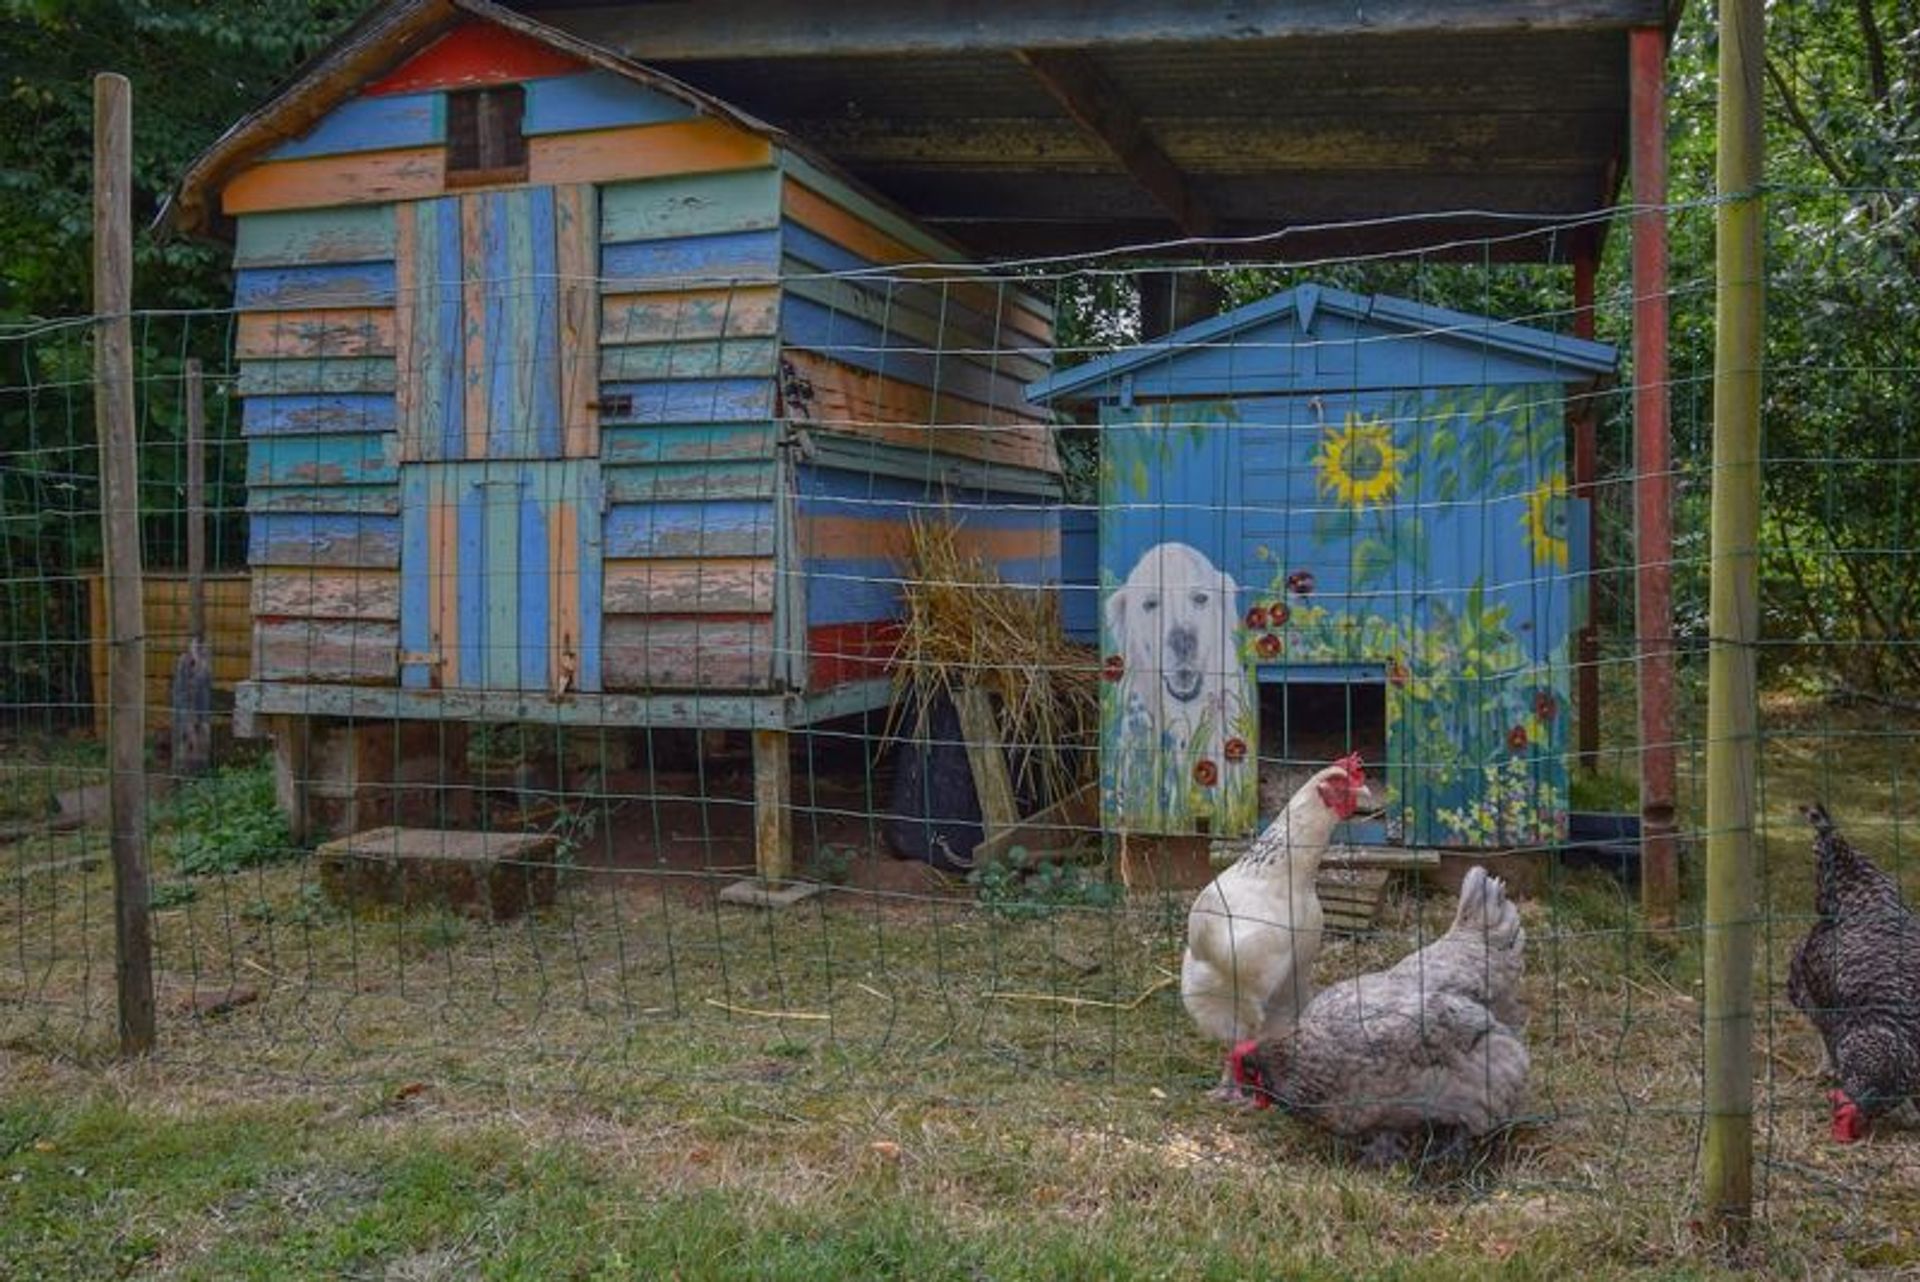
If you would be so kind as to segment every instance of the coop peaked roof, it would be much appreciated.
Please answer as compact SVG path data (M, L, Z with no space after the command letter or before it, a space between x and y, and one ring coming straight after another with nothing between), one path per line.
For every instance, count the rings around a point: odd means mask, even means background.
M1407 360L1412 345L1462 358L1455 364L1491 381L1509 381L1520 375L1558 381L1580 381L1612 373L1618 357L1611 346L1500 320L1380 295L1364 295L1309 284L1285 291L1136 346L1070 368L1027 386L1032 402L1072 404L1124 395L1129 388L1153 395L1304 390L1380 385L1368 366L1404 368L1405 374L1387 373L1385 383L1402 386L1446 376L1430 356ZM1285 349L1335 345L1389 357L1376 363L1357 359L1329 381L1317 383L1307 367L1290 367L1276 377Z
M543 45L573 62L606 71L685 103L698 111L770 138L781 134L775 127L668 75L639 64L615 52L487 0L391 0L376 5L299 70L269 100L236 122L188 167L159 215L162 225L195 234L219 231L219 192L229 179L276 147L302 136L333 110L370 83L411 61L467 18L482 21Z

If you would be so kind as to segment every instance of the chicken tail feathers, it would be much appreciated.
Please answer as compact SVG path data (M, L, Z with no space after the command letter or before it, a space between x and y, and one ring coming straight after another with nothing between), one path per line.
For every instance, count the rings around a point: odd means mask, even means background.
M1475 866L1469 870L1462 884L1453 931L1488 940L1497 945L1505 944L1515 936L1519 927L1519 909L1508 897L1504 882L1487 874L1485 867Z

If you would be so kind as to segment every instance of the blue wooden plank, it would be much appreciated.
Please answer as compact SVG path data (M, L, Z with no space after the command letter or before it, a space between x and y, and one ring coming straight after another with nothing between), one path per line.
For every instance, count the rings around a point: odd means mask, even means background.
M887 557L808 558L803 569L806 592L806 619L809 627L894 619L901 615L901 565ZM1002 559L992 567L1005 584L1035 587L1058 582L1059 562L1053 556Z
M284 486L373 485L391 484L399 478L394 457L395 439L394 435L340 434L316 436L276 436L253 441L247 449L247 483L251 486Z
M931 492L925 484L900 478L835 469L804 466L796 470L794 492L801 515L903 520L913 515L948 517L966 528L1001 530L1048 530L1057 524L1056 507L1034 496L1015 493L1004 494L954 487Z
M675 380L602 384L601 420L604 425L633 424L682 424L748 422L770 419L774 411L774 380L766 378Z
M734 424L653 425L606 428L602 433L601 458L607 463L699 463L772 458L776 429L771 423Z
M559 284L556 254L556 217L554 189L544 186L529 191L528 230L531 242L531 274L520 295L532 313L524 323L531 329L532 361L526 376L531 380L531 407L535 452L542 458L560 458L563 453L560 389Z
M249 437L337 433L392 432L396 425L396 405L392 395L376 394L253 396L243 402L242 418L243 434Z
M235 304L239 310L279 310L336 307L366 307L393 306L396 293L395 267L390 261L285 267L242 268L235 273Z
M527 477L520 490L518 569L519 585L518 638L519 685L524 690L544 690L549 689L550 639L553 581L549 555L548 505L551 489L548 468L536 464L539 475Z
M466 457L464 377L464 318L460 207L458 197L429 202L421 212L422 263L431 263L431 281L423 274L422 292L433 308L430 330L433 338L426 355L427 373L424 381L435 408L427 420L430 425L437 421L439 457L450 461Z
M481 202L483 259L478 265L484 280L484 338L485 368L481 375L486 389L488 457L499 459L511 458L523 453L518 447L517 380L529 354L518 346L519 309L512 304L520 286L514 261L515 213L523 209L523 193L492 192L470 198ZM469 369L466 377L473 379L477 372Z
M602 291L609 293L670 284L676 288L703 284L728 284L741 279L767 281L778 277L780 264L779 231L771 229L604 245L602 253Z
M487 637L486 632L488 576L485 518L486 489L456 472L446 480L458 490L452 497L457 506L456 518L459 673L459 685L470 687L486 686Z
M433 669L429 664L404 662L404 656L426 654L432 647L430 530L431 520L428 493L428 470L411 466L402 478L402 524L400 645L402 652L401 683L404 688L427 688L432 684Z
M480 487L484 494L486 559L485 644L486 683L493 688L519 688L518 642L522 591L519 519L528 476L523 468L505 468L493 463L487 467Z
M580 690L591 693L603 689L602 650L604 566L603 510L596 464L590 460L570 463L567 470L568 486L560 502L572 505L578 531L577 565L579 579L581 634L577 640L579 661L576 683Z
M251 565L395 567L399 564L400 522L398 516L288 513L264 513L249 515L249 561Z
M781 310L781 337L790 346L812 349L854 367L997 407L1018 408L1026 404L1020 381L992 372L993 353L983 344L978 353L960 354L928 350L924 341L896 331L887 330L800 297L788 295Z
M718 500L706 502L623 504L608 509L603 522L603 555L610 558L635 557L772 556L774 549L774 516L773 503L747 500Z
M564 76L535 78L525 82L526 98L522 132L532 136L687 120L697 114L689 104L614 74L598 69Z
M343 357L326 359L246 360L241 362L236 390L243 397L270 395L383 394L392 392L397 384L396 361L390 357Z
M434 144L445 141L444 94L437 92L371 96L347 100L327 113L302 137L283 143L267 154L274 160L364 152Z

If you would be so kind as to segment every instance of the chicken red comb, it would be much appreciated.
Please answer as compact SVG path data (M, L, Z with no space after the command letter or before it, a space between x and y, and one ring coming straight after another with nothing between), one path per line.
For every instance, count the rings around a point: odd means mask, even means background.
M1344 770L1350 783L1357 787L1365 784L1366 776L1361 754L1357 751L1337 760L1334 764Z

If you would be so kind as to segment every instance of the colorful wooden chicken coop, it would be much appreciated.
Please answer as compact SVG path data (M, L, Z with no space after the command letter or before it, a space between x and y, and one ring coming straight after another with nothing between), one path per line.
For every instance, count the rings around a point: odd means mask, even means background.
M1524 847L1565 837L1572 640L1584 609L1585 506L1567 493L1568 408L1616 367L1611 347L1384 296L1363 296L1307 285L1057 374L1027 389L1033 399L1099 422L1102 441L1098 572L1108 676L1102 728L1102 795L1108 825L1140 832L1243 834L1254 824L1256 772L1233 769L1258 743L1258 683L1338 683L1377 686L1384 698L1390 830L1409 843L1479 847ZM1223 583L1233 604L1216 628L1190 624L1188 644L1223 648L1212 674L1171 640L1160 652L1165 683L1132 679L1140 626L1171 629L1178 610L1203 619L1203 598ZM1215 703L1210 740L1175 700L1212 682L1247 691Z
M448 768L430 760L452 726L482 722L753 729L764 872L785 871L786 731L885 704L899 606L898 559L911 518L942 516L1010 581L1049 582L1058 575L1057 462L1048 430L1022 388L1050 368L1051 312L1029 295L958 267L962 254L751 117L605 50L484 2L381 5L273 101L238 124L190 170L175 201L176 223L234 239L237 375L248 455L254 661L237 709L279 742L292 805L326 829L383 823L392 784Z

